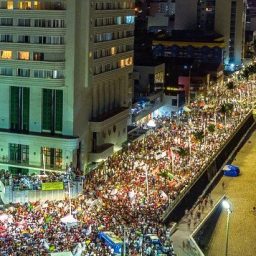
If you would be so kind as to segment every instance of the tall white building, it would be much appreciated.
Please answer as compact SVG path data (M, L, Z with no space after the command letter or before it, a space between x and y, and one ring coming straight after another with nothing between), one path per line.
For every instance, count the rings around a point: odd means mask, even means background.
M240 66L243 58L244 48L245 26L246 10L245 6L246 0L216 0L215 15L215 31L225 36L226 47L224 53L224 64L232 69L236 65Z
M133 62L134 0L33 0L29 1L17 0L0 0L0 169L8 169L14 172L32 172L43 169L44 163L47 170L58 170L65 169L66 165L72 162L73 166L84 169L87 163L96 161L106 157L113 152L115 147L120 147L127 137L127 130L128 110L132 90L131 83L131 77Z

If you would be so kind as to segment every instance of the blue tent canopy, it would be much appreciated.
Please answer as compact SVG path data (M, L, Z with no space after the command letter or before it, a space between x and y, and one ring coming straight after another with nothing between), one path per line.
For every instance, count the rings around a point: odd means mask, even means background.
M224 173L224 176L228 176L233 177L239 176L240 172L240 170L238 166L232 165L225 165L223 169Z

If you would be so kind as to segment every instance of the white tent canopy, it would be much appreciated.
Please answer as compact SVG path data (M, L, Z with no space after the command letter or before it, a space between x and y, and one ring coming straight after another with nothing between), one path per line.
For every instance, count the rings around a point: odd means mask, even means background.
M75 224L79 221L72 216L74 215L70 215L70 214L66 216L62 218L61 217L61 222L67 224Z
M72 256L74 255L70 252L59 252L55 253L50 253L50 256Z

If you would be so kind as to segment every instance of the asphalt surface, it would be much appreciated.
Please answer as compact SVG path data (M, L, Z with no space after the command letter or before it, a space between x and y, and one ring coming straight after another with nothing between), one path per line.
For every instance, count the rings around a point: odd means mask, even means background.
M255 131L238 153L233 163L234 164L240 167L241 173L239 177L232 178L228 177L223 177L212 193L214 195L223 193L229 198L232 203L232 212L230 216L228 252L229 256L256 256L256 215L252 210L255 205L256 207L256 133ZM214 256L225 255L226 235L226 227L227 213L223 212L218 221L209 246L207 256ZM225 185L223 190L222 186L222 181Z

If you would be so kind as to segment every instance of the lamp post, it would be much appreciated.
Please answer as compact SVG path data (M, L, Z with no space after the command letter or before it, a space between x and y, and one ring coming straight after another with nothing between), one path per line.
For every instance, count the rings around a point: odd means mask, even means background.
M227 215L226 230L226 237L225 252L225 256L228 256L228 249L229 233L229 227L230 215L232 211L231 210L231 205L229 201L230 200L224 199L222 203L223 208L227 211Z
M188 89L188 93L187 104L189 105L190 104L190 100L191 88L191 70L193 66L191 65L190 64L189 71L189 80Z
M46 163L45 155L44 152L42 156L43 158L43 166L44 174L45 176Z

